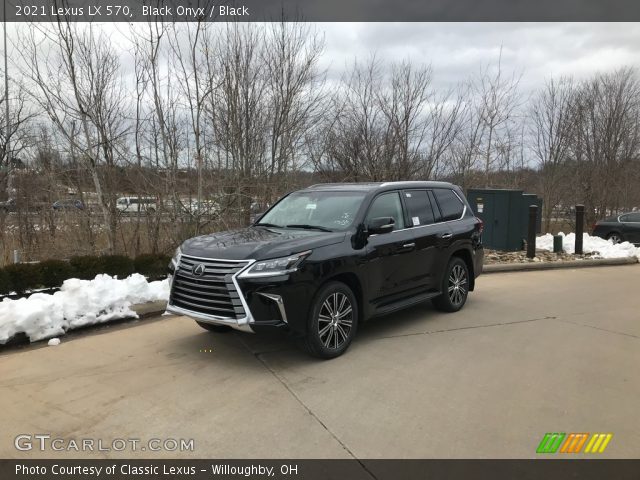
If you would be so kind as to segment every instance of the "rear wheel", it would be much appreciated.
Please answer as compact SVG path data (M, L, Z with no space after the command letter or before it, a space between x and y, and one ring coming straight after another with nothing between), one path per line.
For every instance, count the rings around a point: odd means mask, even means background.
M460 257L452 257L444 273L442 284L442 294L434 299L433 303L436 308L442 311L449 312L455 312L461 309L464 305L468 295L469 283L469 272L466 264Z
M225 333L230 331L233 329L229 326L225 325L220 325L212 324L196 321L198 325L206 330L213 332L220 333Z
M307 324L307 332L302 344L310 354L319 358L328 359L336 357L344 353L355 336L357 330L358 314L356 297L348 286L340 282L331 282L321 288L315 297Z
M620 243L623 241L622 237L619 233L615 232L608 234L607 238L611 243L616 244Z

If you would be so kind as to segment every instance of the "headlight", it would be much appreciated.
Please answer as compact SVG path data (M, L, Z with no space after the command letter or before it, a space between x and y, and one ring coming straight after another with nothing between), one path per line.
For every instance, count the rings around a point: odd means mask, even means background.
M247 278L264 277L282 275L295 272L306 257L308 257L312 252L311 250L285 257L256 262L250 268L239 275L242 278Z
M170 265L174 270L177 268L182 252L180 247L178 247L175 251L175 252L171 260Z

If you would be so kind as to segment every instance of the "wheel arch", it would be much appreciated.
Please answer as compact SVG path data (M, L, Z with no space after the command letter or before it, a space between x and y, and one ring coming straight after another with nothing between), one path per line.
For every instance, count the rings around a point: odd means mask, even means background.
M461 258L465 263L469 272L469 291L473 291L475 287L475 276L474 265L471 253L468 249L463 248L453 252L450 258Z
M624 238L620 230L618 229L612 229L606 232L605 239L609 239L612 235L616 235L621 239L619 240L624 241Z
M343 283L349 287L355 295L358 309L358 322L361 324L364 318L363 303L363 291L361 283L358 277L355 273L347 272L339 273L327 278L320 287L321 288L328 283L335 281Z

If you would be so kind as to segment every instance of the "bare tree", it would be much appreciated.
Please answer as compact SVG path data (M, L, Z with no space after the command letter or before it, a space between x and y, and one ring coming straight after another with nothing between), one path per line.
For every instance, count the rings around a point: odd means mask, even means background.
M120 84L118 56L102 33L97 33L93 26L83 27L60 18L57 23L50 26L43 25L33 26L29 33L21 38L21 46L26 58L22 72L31 82L30 96L46 114L68 143L70 148L77 151L85 167L91 174L99 205L107 226L109 251L114 252L116 248L117 215L114 196L113 173L119 152L127 132L127 128L123 121L124 90Z
M262 50L262 60L265 66L268 109L269 129L267 184L272 188L265 193L267 202L273 201L273 197L277 192L287 188L287 176L290 170L295 170L301 166L296 156L312 129L317 123L322 113L321 107L323 99L323 75L318 71L317 64L324 47L323 39L307 24L299 22L289 22L284 20L270 24L265 33L264 44L268 46ZM275 180L280 177L285 180L273 191Z
M501 47L497 65L493 74L489 66L484 70L475 84L475 89L480 101L478 113L482 121L486 133L485 156L485 163L484 168L486 186L489 186L490 172L493 166L496 137L500 135L506 126L513 121L517 109L522 102L518 91L519 87L520 77L514 74L506 78L502 70L502 47Z
M571 142L574 137L575 123L573 106L576 94L574 81L570 78L562 78L558 80L550 79L534 99L531 108L531 120L532 150L537 160L541 175L542 191L544 201L543 214L545 225L545 231L549 231L554 207L560 203L562 195L561 190L562 171L571 156Z
M638 159L640 143L640 83L635 70L626 67L611 73L597 75L581 84L574 105L577 130L572 143L572 150L576 160L575 178L578 182L585 204L588 221L592 221L620 208L623 202L620 196L630 166Z
M4 128L0 128L0 186L4 186L3 190L6 191L8 197L12 197L12 173L17 163L23 162L20 158L23 152L33 144L34 139L30 132L31 124L37 113L27 100L27 94L23 85L18 82L9 93L14 95L8 99L10 104L8 124L8 130L5 128L7 124L6 113L6 98L3 90L0 96L0 124Z

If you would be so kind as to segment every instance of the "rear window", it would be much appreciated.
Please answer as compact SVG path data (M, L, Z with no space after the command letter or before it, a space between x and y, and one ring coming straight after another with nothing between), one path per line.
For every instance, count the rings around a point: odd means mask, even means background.
M404 192L405 203L409 214L409 226L414 226L428 225L434 223L434 216L430 200L428 195L427 190L410 190Z
M460 218L464 210L464 205L460 199L452 190L440 189L434 189L433 192L439 205L442 216L442 221L456 220Z
M640 223L640 213L632 213L630 214L623 215L619 218L623 222L636 222Z

